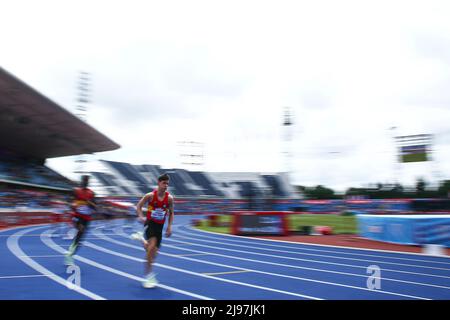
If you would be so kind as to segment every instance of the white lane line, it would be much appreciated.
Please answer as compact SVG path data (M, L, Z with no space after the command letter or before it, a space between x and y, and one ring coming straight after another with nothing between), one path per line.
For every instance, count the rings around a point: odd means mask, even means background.
M51 275L38 274L36 275L24 275L8 276L0 276L0 279L9 279L26 278L43 277L51 277Z
M235 281L216 277L179 268L163 264L158 263L154 263L154 266L179 272L196 276L215 280L253 288L274 292L280 293L288 295L300 297L308 299L323 300L315 297L300 294L261 286L254 285L242 282ZM97 250L108 254L113 255L130 260L141 262L145 262L145 260L140 258L116 252L94 244L89 242L90 247Z
M378 290L375 291L367 288L354 286L350 285L341 284L333 282L317 280L313 279L294 276L276 273L271 272L267 272L259 270L246 268L242 268L241 270L251 272L273 276L286 278L317 283L348 288L367 291L374 293L386 294L416 299L425 300L430 300L432 299L404 294L402 294L388 291ZM186 257L181 257L177 255L167 254L166 255L178 258L196 262L209 264L217 266L232 268L236 269L238 267L229 265L223 264L202 260ZM177 249L176 245L170 247ZM247 260L246 258L241 260ZM387 280L384 277L383 280ZM257 262L256 260L252 262Z
M379 263L394 265L413 267L417 267L429 269L434 269L439 270L450 271L450 268L442 268L430 266L417 265L394 262L374 260L353 258L338 256L330 255L312 254L314 253L297 252L282 250L273 249L260 247L252 246L252 249L256 249L261 250L275 252L287 253L295 255L302 255L323 257L335 259L339 259L356 261L360 261L381 264ZM196 238L192 239L193 238L191 233L187 233L183 231L178 230L177 235L180 233L184 235L188 235L189 237L178 236L180 237L202 242L218 243L230 246L241 247L243 245L235 244L231 244L227 241L222 241L204 240ZM246 243L249 245L249 242Z
M233 256L214 253L208 252L204 252L209 255L213 255L226 258L239 260L253 262L261 264L273 265L278 266L291 268L322 272L329 273L345 275L357 277L367 278L367 275L364 275L351 273L336 271L297 266L286 264L264 261L245 258ZM426 286L433 287L450 290L450 287L437 285L433 284L423 283L410 281L397 279L382 277L383 281L389 281L410 284L422 286ZM204 251L193 250L176 246L166 244L165 246L185 251L203 253ZM181 254L176 256L182 256Z
M110 267L96 262L78 255L74 255L73 258L77 260L100 269L137 281L141 282L145 280L144 278L133 275ZM195 298L206 300L214 300L208 297L183 290L178 289L173 287L161 284L156 285L163 289L164 289L185 295ZM54 250L58 252L65 253L65 250L60 246L55 243L50 237L46 236L42 236L41 239L44 243L46 245ZM86 241L85 244L87 246L90 244ZM46 231L47 234L52 231Z
M49 258L58 257L60 258L65 256L61 254L62 255L29 255L25 257L34 258Z
M68 283L66 279L61 278L27 256L20 247L19 244L20 236L29 232L39 229L43 228L43 226L38 227L26 230L22 230L15 233L16 237L9 237L7 240L7 246L10 251L19 259L33 269L42 274L47 276L54 281L64 286L69 290L67 287ZM92 292L80 287L74 285L72 288L75 291L92 299L97 300L104 300L106 299Z
M325 261L297 258L278 255L274 255L254 252L250 251L230 249L228 248L220 247L220 250L249 254L268 257L284 259L289 260L310 262L324 264L329 265L333 265L349 267L364 269L366 269L366 266L355 265ZM393 269L382 268L379 270L400 273L411 274L423 276L435 277L449 279L450 276L437 275L433 274L423 273L408 271ZM175 239L180 237L178 236L173 236L166 241L171 241L186 244L190 246L197 246L215 249L217 249L217 247L205 245L201 244L177 240Z
M83 236L81 242L83 242L85 240L93 240L97 238L93 236ZM118 236L115 234L109 234L109 236ZM74 239L61 239L64 240L68 240L72 241ZM61 246L66 246L66 244L65 244ZM70 246L70 244L67 244L67 246Z
M28 235L29 234L21 236L24 238L29 237L40 237L40 234L32 234ZM18 235L0 235L0 237L13 237Z
M50 223L45 223L43 224L37 224L29 225L19 226L11 227L0 229L0 233L1 233L13 230L27 228L40 226L44 227L45 226L50 225ZM3 236L2 234L1 236ZM8 236L7 234L6 236Z
M220 275L226 275L231 274L246 273L251 271L243 270L238 270L236 271L223 272L209 273L204 273L202 274L209 275L213 275L211 276Z
M320 298L314 297L286 291L279 290L272 288L254 285L247 283L218 278L211 276L207 276L204 274L182 269L176 268L171 266L159 264L155 263L154 265L162 266L169 269L190 274L195 275L202 277L206 277L220 281L224 282L228 282L239 285L244 286L280 293L297 296L308 299L319 300L323 300ZM98 236L98 238L102 239L108 242L118 244L125 247L128 247L142 251L146 251L141 247L140 247L121 242L111 238L98 231L102 228L96 228L93 233ZM245 269L240 267L232 267L228 266L227 268L231 268L236 270L245 271L249 271L249 269ZM115 254L115 252L100 246L101 250L107 250L111 254ZM172 256L171 254L165 253L160 251L159 254L168 256ZM134 257L120 254L123 258L124 256L131 257L134 259L139 259ZM125 238L129 238L129 236L122 232Z
M337 274L352 276L358 277L367 278L367 275L356 274L352 273L336 271L333 270L321 269L291 265L266 261L256 260L252 259L214 253L207 251L202 251L189 249L170 245L169 246L166 242L165 247L171 247L176 249L202 254L213 255L226 258L246 261L253 262L261 264L265 264L286 267L290 268L307 270L321 272ZM422 286L426 286L450 290L450 287L433 284L403 280L391 278L383 277L383 280L389 281L409 284ZM124 235L124 233L115 229L114 231L119 235ZM218 249L217 248L210 246L205 246L208 248ZM175 242L179 242L184 244L187 242L178 241L174 240ZM187 255L177 255L180 256L189 256ZM366 269L366 267L362 267L360 268Z
M347 267L360 268L366 269L366 266L363 266L348 264L326 261L315 260L290 257L278 255L274 255L255 252L242 250L238 250L221 247L220 246L220 250L242 253L275 258L285 259L289 260L310 262L331 265L343 266ZM418 272L407 271L394 269L381 268L382 271L386 271L399 273L412 274L423 276L436 277L441 278L450 279L450 276L447 276ZM187 238L183 237L173 235L168 241L172 241L190 245L191 246L197 246L209 248L217 249L217 247L205 245L197 243L176 240L176 238ZM377 264L383 264L381 261ZM189 239L192 241L192 239L188 238Z
M296 245L301 245L313 247L325 247L341 249L347 250L358 250L372 252L392 253L396 254L407 255L423 256L423 253L418 253L399 251L389 250L375 249L361 248L341 246L320 244L316 244L303 242L295 242L291 241L270 239L254 238L252 237L250 240L254 240L262 242L288 243ZM192 227L187 224L183 226L195 233L203 233L212 235L217 236L224 236L232 238L245 239L249 240L248 236L241 236L214 232L197 229ZM450 259L450 256L441 256L438 258ZM317 251L320 249L307 249L310 250ZM355 253L344 253L347 254L357 254ZM441 263L448 264L447 262L443 262ZM332 251L330 252L336 253L336 251ZM435 263L440 263L439 261ZM425 261L429 260L422 260Z
M202 260L186 257L181 257L177 255L161 252L159 254L186 260L207 264L228 268L247 271L274 276L282 277L287 278L331 285L336 286L345 287L354 289L367 291L374 292L374 291L367 288L353 286L324 281L317 280L292 276L281 274L267 272L253 269L245 268L223 264ZM94 232L103 240L123 246L132 248L143 251L144 249L140 247L121 242L103 235L96 230ZM400 296L417 299L430 300L430 299L422 297L408 295L402 294L386 291L377 290L378 293ZM164 245L167 246L182 250L194 252L203 252L201 251L193 250L181 248L174 246L168 245ZM213 253L208 253L212 255L216 255L228 258L235 259L236 257L225 255L221 255ZM242 260L248 260L254 262L258 262L260 261L242 258L236 258Z
M268 256L268 257L285 259L297 261L302 261L323 264L330 265L334 265L355 268L367 270L367 266L363 266L348 264L329 262L321 261L317 260L305 259L282 256L257 253L246 251L229 249L221 247L220 250L242 253L246 253L263 256ZM303 269L323 272L343 274L358 276L362 275L336 271L325 269L321 269L308 267L304 267L258 260L247 259L247 260L260 263L277 265L292 268ZM437 275L392 269L382 268L380 270L389 272L407 274L438 278L450 279L450 276ZM184 245L197 246L209 248L213 249L217 249L217 247L175 240L178 236L173 236L166 241L172 241L181 243ZM449 287L444 287L432 284L415 282L390 278L383 278L388 280L435 287L443 288L447 289ZM120 231L120 229L115 229L115 234L129 238L126 234ZM225 255L218 255L235 259L243 259L239 257L226 255ZM195 252L205 252L203 251L189 250ZM215 254L208 251L208 254Z
M183 254L178 256L199 256L210 255L207 253L194 253L192 254Z
M259 240L260 244L264 246L271 247L302 250L297 252L307 251L320 252L367 257L382 258L411 261L428 263L450 265L450 262L428 260L396 257L392 256L392 255L405 254L411 254L423 256L425 254L417 253L412 253L400 251L378 250L363 248L350 247L327 245L322 245L322 246L335 248L359 250L392 253L391 255L378 255L374 254L346 252L333 250L328 250L305 248L304 245L316 246L320 246L320 244L286 241L283 240L267 239L240 236L234 236L240 238L244 238L245 240L226 239L227 242L239 243L243 243L247 244L251 243L251 240ZM233 236L233 235L211 232L193 228L188 225L176 225L173 229L178 232L208 239L223 240L219 235ZM280 245L265 243L271 241L281 243L287 243L294 244L297 246ZM200 232L204 232L211 235L200 234ZM449 256L442 256L441 258L449 258ZM180 227L185 229L180 231Z

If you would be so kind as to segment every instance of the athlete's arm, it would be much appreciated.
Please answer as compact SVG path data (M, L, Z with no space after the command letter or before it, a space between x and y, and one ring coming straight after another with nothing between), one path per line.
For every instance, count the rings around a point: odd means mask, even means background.
M172 226L174 215L174 200L172 195L170 195L168 200L169 206L169 213L168 226L166 230L166 236L169 237L171 236L172 232Z
M92 198L91 200L87 200L87 202L89 206L90 207L95 210L97 210L97 206L95 198L95 193L92 193Z
M76 209L75 203L78 197L77 196L76 189L73 190L72 201L70 203L70 207L72 211L75 211Z
M95 201L96 200L87 200L87 202L90 208L91 207L93 209L97 209L97 205Z
M139 221L143 222L143 224L146 220L142 212L142 208L145 203L152 200L153 196L153 193L149 193L147 194L141 198L137 205L137 212Z

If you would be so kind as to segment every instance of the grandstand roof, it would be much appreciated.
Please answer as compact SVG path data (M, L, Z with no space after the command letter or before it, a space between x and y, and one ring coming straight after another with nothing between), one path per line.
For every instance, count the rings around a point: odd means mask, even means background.
M114 150L120 148L119 145L74 115L5 70L0 67L0 147L11 151L23 156L27 156L41 159Z

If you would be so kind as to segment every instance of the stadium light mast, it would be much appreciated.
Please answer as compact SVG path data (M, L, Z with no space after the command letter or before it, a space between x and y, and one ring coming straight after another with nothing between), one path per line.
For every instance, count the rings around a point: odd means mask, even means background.
M204 160L204 143L196 141L178 141L177 144L180 151L179 156L181 160L181 165L187 169L198 170L203 170Z
M91 73L80 71L78 77L77 81L76 106L76 111L75 115L81 120L87 123L87 115L88 107L91 102ZM77 157L75 161L76 167L74 173L77 174L85 174L86 172L87 155L83 154Z
M400 179L401 171L399 149L399 147L397 141L397 129L399 129L395 126L393 126L389 128L389 129L391 133L391 137L393 141L395 150L394 169L394 184L400 184L400 183L401 177Z
M284 107L283 121L282 125L283 127L283 132L284 148L283 152L285 160L285 167L287 175L287 179L291 181L292 167L292 152L291 148L292 136L292 129L293 123L292 116L292 112L290 107Z
M82 121L87 122L87 111L89 103L91 103L91 77L90 73L84 72L80 72L79 75L77 85L77 93L76 114Z
M444 177L441 172L439 163L438 162L436 155L435 157L436 151L436 142L435 144L436 135L432 135L431 138L431 144L434 148L435 149L430 151L430 156L433 168L432 169L432 175L436 181L437 187L439 187L440 183L444 181Z

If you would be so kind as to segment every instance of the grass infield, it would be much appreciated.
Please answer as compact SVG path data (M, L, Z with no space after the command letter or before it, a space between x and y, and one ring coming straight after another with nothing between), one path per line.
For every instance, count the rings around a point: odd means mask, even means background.
M288 216L289 226L289 230L294 231L298 231L304 226L330 226L333 230L333 234L354 234L358 233L357 222L356 216L352 215L346 215L348 216L333 214L292 214ZM206 219L201 220L198 228L202 230L220 233L230 233L231 229L228 224L231 222L231 215L219 215L219 220L220 227L213 227L209 226L209 221Z

